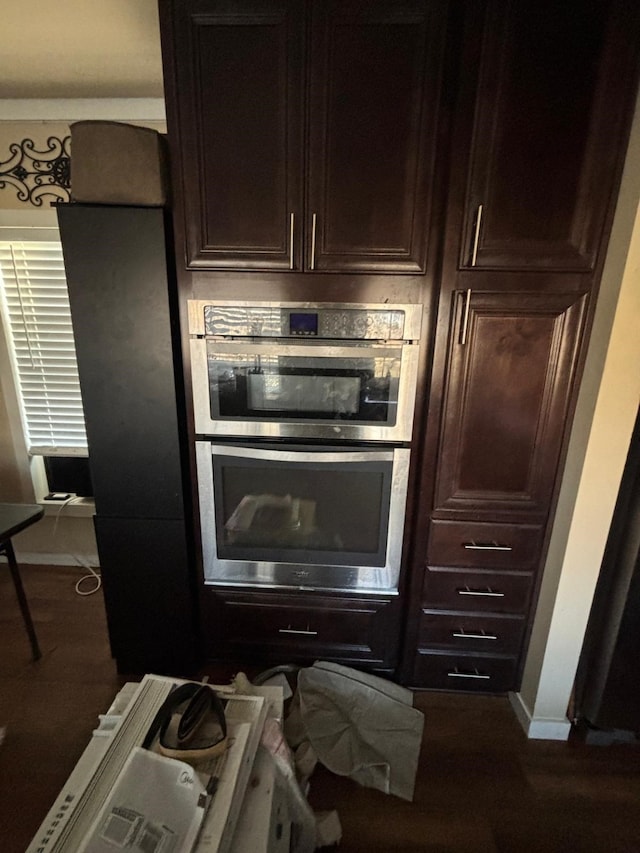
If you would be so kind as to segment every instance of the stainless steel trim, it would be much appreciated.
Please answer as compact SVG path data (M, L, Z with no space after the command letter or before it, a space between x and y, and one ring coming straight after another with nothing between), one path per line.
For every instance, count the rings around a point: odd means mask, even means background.
M386 351L392 353L394 357L400 354L407 345L400 342L376 343L370 341L352 342L344 341L336 342L314 339L307 339L304 344L297 341L268 339L262 342L229 340L215 340L215 348L221 352L232 354L244 354L266 356L324 358L381 358ZM205 345L208 339L204 339Z
M315 589L341 591L356 591L363 594L383 593L397 595L401 561L410 454L408 448L398 448L381 451L357 451L344 453L318 452L272 451L215 444L204 440L195 441L203 561L206 584L220 586L256 586L271 588ZM273 458L262 454L274 453L275 457L287 462L292 452L297 456L318 459L329 462L340 461L384 461L392 459L391 502L389 516L385 565L381 567L326 565L244 561L219 558L216 545L215 508L212 454L214 453L224 455L251 455L259 459Z
M195 429L197 434L215 436L277 438L313 438L364 441L409 442L412 434L419 360L419 345L398 346L400 366L396 420L394 425L363 424L342 420L313 421L293 418L286 421L215 419L211 417L209 381L207 359L207 344L205 338L191 338L190 343ZM235 341L218 341L221 352L279 353L286 355L326 356L331 357L379 356L382 350L388 349L393 345L355 344L341 343L337 346L288 344L279 345L246 343L242 344Z
M479 242L481 223L483 211L483 205L479 204L477 210L474 237L471 261L471 266L475 268L477 261L477 257Z
M317 451L293 451L274 449L250 448L232 445L211 445L215 450L216 455L221 456L270 461L280 461L288 463L302 463L313 461L330 464L342 462L346 463L369 462L386 462L393 461L395 451L391 450L380 451L376 450L350 450L345 452Z
M464 543L463 547L468 550L489 551L496 551L509 552L513 550L512 546L493 544L477 544L472 542L470 543Z
M316 229L317 217L316 213L313 213L312 218L311 250L310 269L313 270L315 269L316 237Z
M290 217L289 254L290 255L289 262L289 269L292 270L294 269L294 230L295 214L290 212Z
M204 335L204 307L211 305L219 305L226 308L246 307L295 309L300 311L329 309L334 310L385 311L404 312L404 328L402 339L406 341L419 341L421 333L423 306L419 304L407 303L333 303L274 301L259 301L238 300L230 301L211 299L202 299L188 300L188 330L191 335Z
M469 316L471 292L473 292L469 288L466 292L464 309L461 328L460 341L460 345L466 345L468 329Z

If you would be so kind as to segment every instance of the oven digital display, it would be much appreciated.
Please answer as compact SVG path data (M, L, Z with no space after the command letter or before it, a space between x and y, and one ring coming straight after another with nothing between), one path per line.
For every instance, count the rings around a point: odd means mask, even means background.
M291 335L317 336L318 332L318 313L299 313L293 312L289 314L289 326Z

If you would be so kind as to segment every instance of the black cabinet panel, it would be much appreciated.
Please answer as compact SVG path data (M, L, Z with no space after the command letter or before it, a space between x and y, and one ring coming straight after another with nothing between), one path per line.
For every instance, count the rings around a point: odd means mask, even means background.
M164 211L160 209L71 205L57 208L69 291L90 456L90 463L97 513L109 516L151 518L180 518L184 515L179 433L170 318Z
M193 611L192 578L189 570L188 551L184 523L180 520L117 519L96 517L95 524L112 652L120 672L150 672L185 675L196 659L195 615Z
M173 261L168 260L164 210L155 208L111 207L78 204L58 207L88 439L90 464L97 514L95 525L112 651L120 672L185 674L197 656L194 578L190 567L190 515L185 510L181 456L181 397L177 395L170 307Z

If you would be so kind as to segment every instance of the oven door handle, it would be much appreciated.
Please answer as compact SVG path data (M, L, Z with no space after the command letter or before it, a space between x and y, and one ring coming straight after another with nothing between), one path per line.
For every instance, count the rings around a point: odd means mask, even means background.
M318 462L322 463L333 464L340 462L345 463L370 462L393 462L394 456L399 450L350 450L342 452L303 450L298 451L242 447L233 445L210 444L212 456L222 456L269 461L296 463Z
M368 340L365 344L359 343L348 344L342 341L338 343L321 342L316 339L309 339L303 344L284 342L275 339L267 340L262 343L220 340L216 338L204 338L207 346L207 351L223 354L274 356L281 357L296 357L313 358L318 357L341 358L381 358L386 350L391 357L399 357L406 347L417 346L393 341L381 343L375 343Z

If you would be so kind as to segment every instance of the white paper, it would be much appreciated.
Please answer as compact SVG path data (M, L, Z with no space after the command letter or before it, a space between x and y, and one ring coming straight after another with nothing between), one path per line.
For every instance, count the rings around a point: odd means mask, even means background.
M129 756L110 795L80 848L79 853L112 853L119 850L125 850L131 853L189 853L193 848L208 805L208 798L202 780L189 764L162 756L136 746Z

